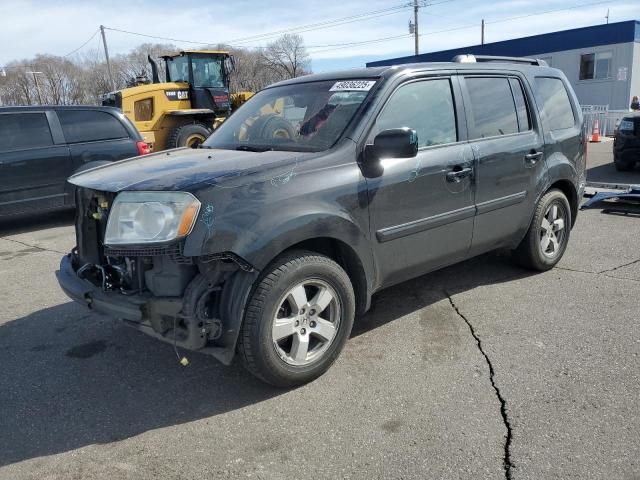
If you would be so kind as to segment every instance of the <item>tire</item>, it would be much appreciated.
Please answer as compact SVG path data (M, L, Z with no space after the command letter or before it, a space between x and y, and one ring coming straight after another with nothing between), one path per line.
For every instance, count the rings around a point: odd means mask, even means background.
M211 133L211 130L203 124L194 123L192 124L187 124L175 127L170 134L167 140L167 148L176 148L190 146L191 148L195 148L200 144L206 140Z
M253 374L265 382L278 387L291 387L307 383L322 375L334 362L342 350L351 332L355 313L355 298L352 285L346 272L335 262L327 257L311 252L299 250L282 255L266 268L248 302L239 342L239 352L247 369ZM274 324L279 319L279 325Z
M521 265L532 270L546 271L554 267L561 259L566 249L569 239L572 222L570 204L562 191L553 188L545 194L537 204L533 218L527 233L514 253L516 261ZM554 212L552 207L556 207L556 220L553 220ZM558 220L558 219L562 220L562 228Z
M250 127L250 138L253 140L263 140L284 139L293 140L296 135L295 129L289 121L277 115L269 115L259 119Z

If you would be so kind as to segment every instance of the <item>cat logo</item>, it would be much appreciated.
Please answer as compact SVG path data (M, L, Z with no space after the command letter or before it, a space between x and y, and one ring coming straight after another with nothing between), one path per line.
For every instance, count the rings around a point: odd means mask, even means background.
M169 101L173 101L188 100L189 98L189 91L187 90L165 90L165 94L167 98Z

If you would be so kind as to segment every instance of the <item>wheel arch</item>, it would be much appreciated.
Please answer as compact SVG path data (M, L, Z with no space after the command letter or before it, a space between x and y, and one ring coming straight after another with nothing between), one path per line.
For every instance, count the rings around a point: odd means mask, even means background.
M353 287L356 300L356 315L360 315L366 312L370 306L371 296L368 286L366 273L360 257L354 249L344 241L331 237L316 237L303 240L288 247L278 254L276 258L285 253L294 250L306 250L326 256L334 261L343 268L349 277Z
M571 212L572 228L575 223L579 206L578 203L579 203L577 190L572 182L566 179L560 179L551 184L544 194L553 189L557 189L563 192L563 193L567 198L569 202Z

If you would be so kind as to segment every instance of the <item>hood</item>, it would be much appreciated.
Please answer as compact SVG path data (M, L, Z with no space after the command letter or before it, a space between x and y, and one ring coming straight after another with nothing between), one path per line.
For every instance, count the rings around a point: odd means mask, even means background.
M308 153L279 151L251 152L216 149L199 149L181 148L133 158L98 167L72 176L68 181L74 185L91 189L116 193L123 190L134 191L193 191L204 185L219 186L237 186L266 180L285 183L291 176L301 160L318 154Z

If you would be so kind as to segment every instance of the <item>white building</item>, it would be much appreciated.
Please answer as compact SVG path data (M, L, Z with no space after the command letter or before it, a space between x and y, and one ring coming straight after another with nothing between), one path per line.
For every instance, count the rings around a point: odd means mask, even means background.
M504 56L532 57L544 59L551 66L563 71L571 83L582 105L608 105L611 110L629 109L632 95L640 95L640 22L635 20L562 31L492 43L379 61L368 63L367 66L391 65L404 63L450 61L457 54L468 54Z

